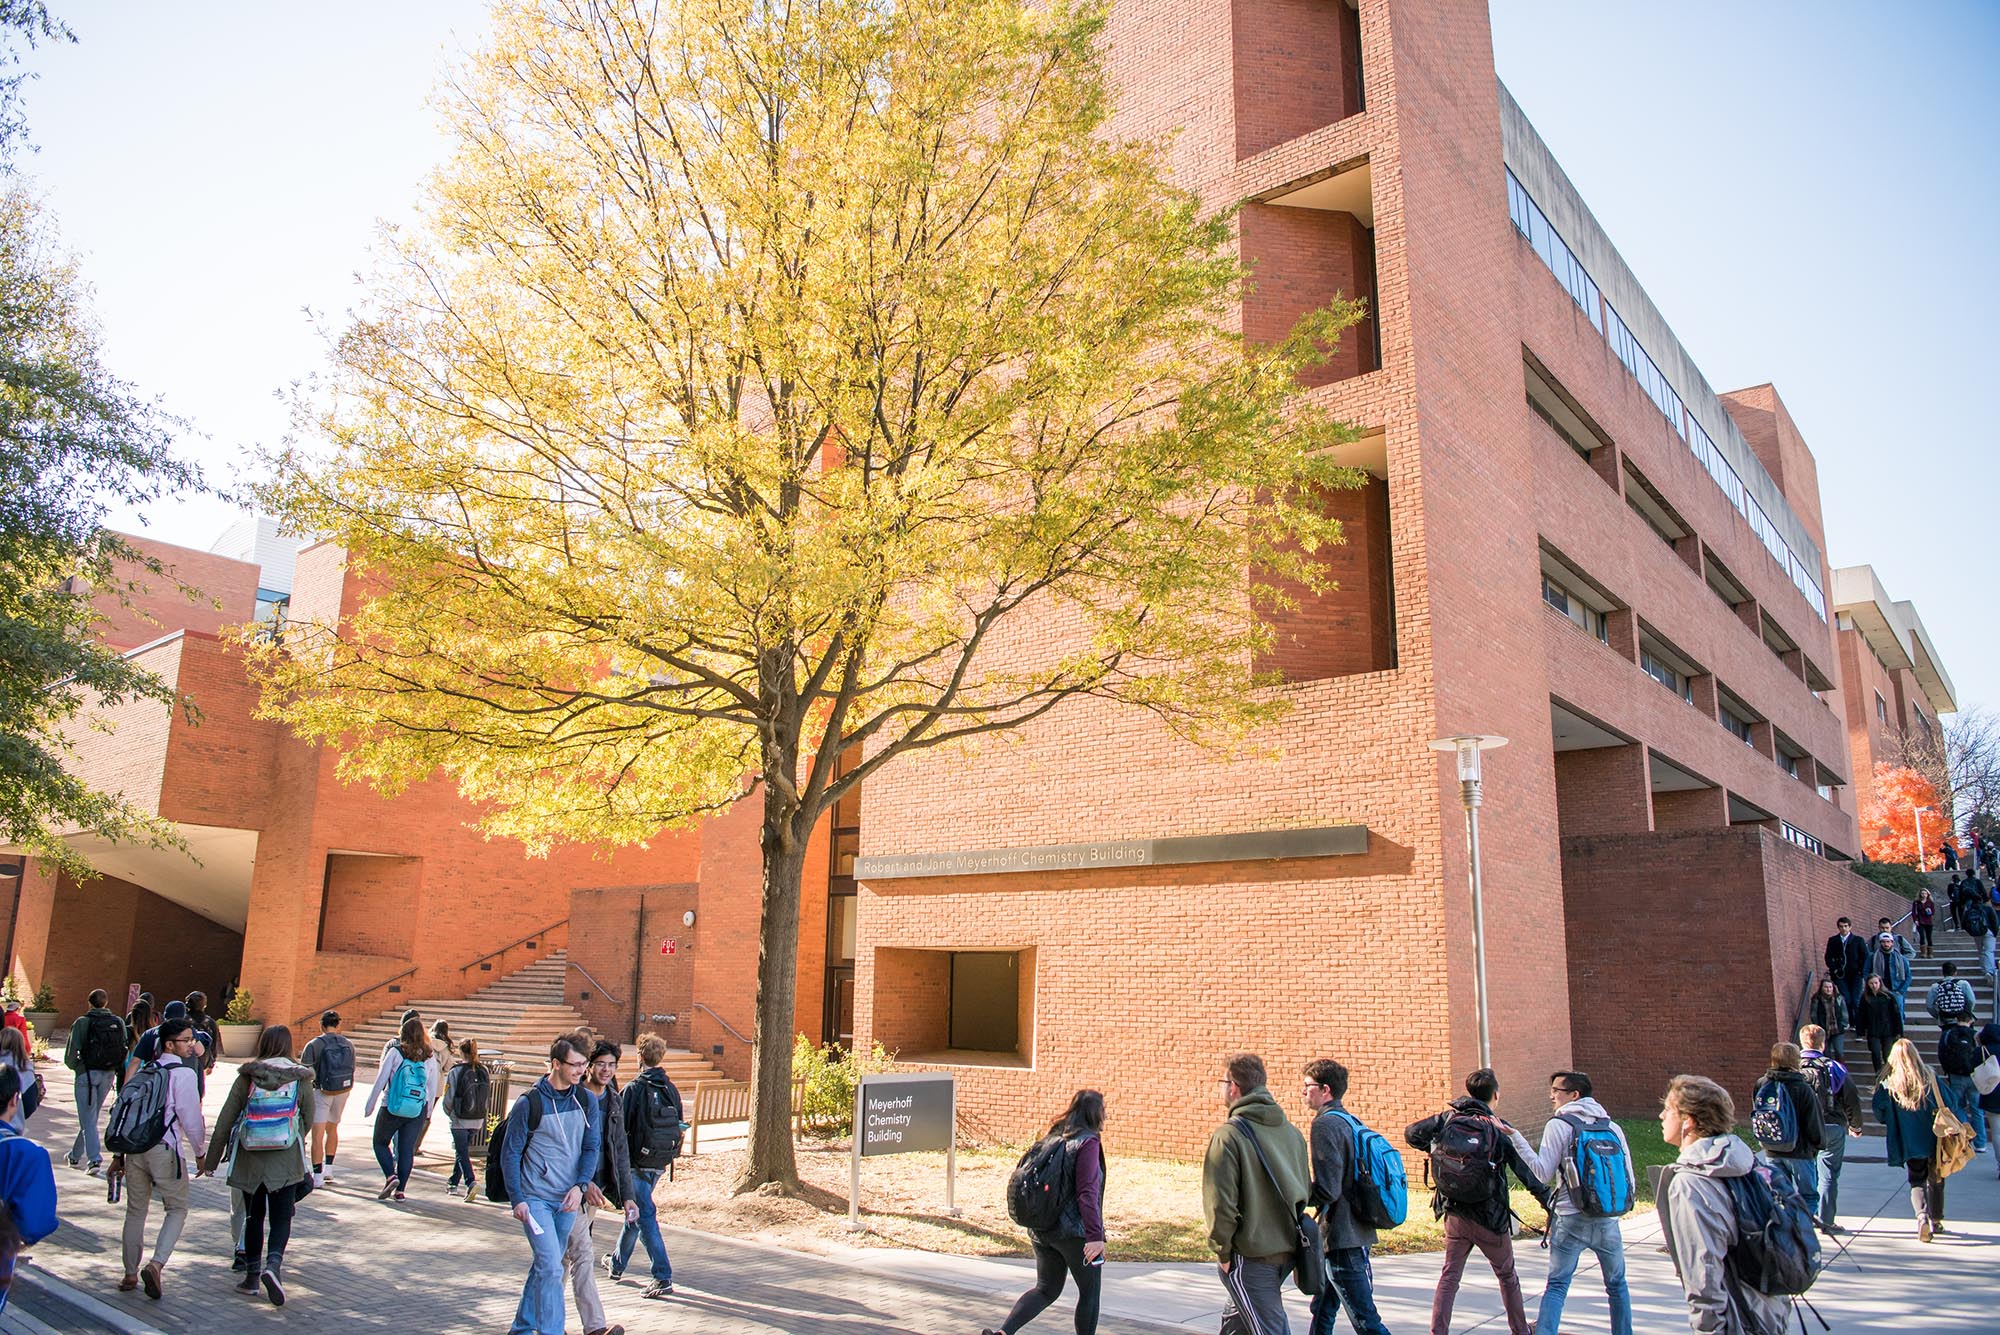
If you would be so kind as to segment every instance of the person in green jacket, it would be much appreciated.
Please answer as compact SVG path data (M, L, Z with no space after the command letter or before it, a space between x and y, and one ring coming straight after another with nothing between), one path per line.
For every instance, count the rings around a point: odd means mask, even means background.
M274 1305L282 1306L286 1299L281 1272L296 1203L310 1174L307 1137L314 1115L313 1069L292 1060L292 1036L287 1025L268 1027L261 1036L256 1058L241 1067L207 1145L202 1171L213 1172L226 1153L231 1157L227 1185L243 1194L247 1217L242 1240L247 1271L236 1289L253 1295L261 1286ZM264 1244L267 1220L269 1232L268 1250Z
M1203 1163L1203 1197L1209 1244L1216 1257L1227 1299L1223 1325L1228 1328L1232 1319L1261 1335L1289 1335L1283 1303L1283 1281L1294 1266L1297 1219L1310 1191L1310 1159L1304 1136L1293 1126L1266 1087L1266 1067L1259 1056L1241 1052L1230 1058L1218 1085L1230 1118L1213 1133Z
M1898 1038L1889 1051L1887 1069L1878 1082L1872 1100L1876 1118L1884 1125L1887 1162L1893 1167L1905 1167L1919 1239L1926 1243L1943 1230L1944 1187L1942 1177L1936 1172L1937 1140L1933 1123L1942 1099L1935 1076L1908 1038Z

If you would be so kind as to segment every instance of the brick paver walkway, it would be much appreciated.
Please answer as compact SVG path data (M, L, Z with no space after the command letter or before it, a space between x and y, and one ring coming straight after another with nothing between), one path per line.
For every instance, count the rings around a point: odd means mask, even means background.
M498 1206L447 1199L439 1177L413 1177L409 1200L399 1207L374 1200L378 1179L362 1140L342 1152L343 1179L309 1196L300 1209L285 1266L289 1301L283 1310L232 1292L227 1188L215 1179L194 1181L189 1224L166 1272L164 1299L115 1292L122 1268L119 1251L124 1206L106 1202L104 1182L60 1163L75 1133L74 1106L59 1064L50 1068L52 1092L28 1130L56 1158L61 1227L31 1251L38 1267L171 1335L226 1335L261 1330L353 1334L381 1331L505 1331L512 1318L529 1255L518 1225ZM1006 1310L989 1299L851 1268L838 1262L691 1232L668 1231L678 1295L664 1302L642 1300L639 1285L598 1280L610 1318L635 1332L741 1335L785 1331L790 1335L852 1335L860 1331L935 1335L997 1325ZM1106 1320L1104 1335L1140 1335L1157 1327ZM210 1088L211 1114L229 1085L224 1065ZM1068 1328L1067 1303L1044 1319L1051 1330ZM608 1217L596 1225L600 1251L616 1238ZM572 1305L569 1330L579 1330Z

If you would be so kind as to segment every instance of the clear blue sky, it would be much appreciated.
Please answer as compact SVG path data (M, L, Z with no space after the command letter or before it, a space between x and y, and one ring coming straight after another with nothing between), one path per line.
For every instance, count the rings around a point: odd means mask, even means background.
M1568 0L1497 0L1492 18L1499 71L1715 387L1775 382L1817 457L1832 563L1873 563L1893 597L1914 599L1967 706L2000 700L1992 664L2000 637L1991 579L1996 311L2000 297L2000 4L1942 0L1907 6L1789 0L1649 6ZM94 283L109 364L204 432L186 448L225 483L248 441L274 441L287 426L276 392L319 365L322 349L301 308L344 312L378 219L406 216L416 184L441 147L423 105L446 52L475 42L484 25L478 0L354 1L344 5L59 3L82 42L37 53L26 107L41 152L28 163ZM231 515L219 502L156 508L146 532L205 548Z

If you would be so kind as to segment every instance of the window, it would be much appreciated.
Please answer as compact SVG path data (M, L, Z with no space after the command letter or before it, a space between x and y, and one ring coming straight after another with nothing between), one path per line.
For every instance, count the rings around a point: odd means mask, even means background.
M1824 783L1817 783L1815 787L1816 792L1822 799L1830 802L1834 801L1834 791L1832 785Z
M1598 287L1510 169L1507 174L1510 219L1600 333L1604 330Z
M1603 612L1586 604L1565 586L1544 573L1542 584L1544 601L1601 642L1608 643L1607 617Z
M1875 710L1878 720L1884 724L1888 723L1888 713L1885 699L1879 691L1874 692Z
M1781 832L1786 840L1811 853L1820 856L1824 855L1823 846L1820 840L1807 834L1789 823L1781 821Z
M1800 777L1799 757L1779 750L1775 756L1777 766L1790 776L1796 778Z
M1689 677L1654 655L1652 651L1641 647L1640 666L1644 672L1691 704L1693 699L1692 685Z
M1656 364L1610 305L1606 303L1606 337L1613 351L1626 366L1642 389L1661 411L1676 434L1687 438L1686 415L1681 399Z
M1720 719L1724 727L1747 745L1754 746L1750 722L1725 705L1720 711Z

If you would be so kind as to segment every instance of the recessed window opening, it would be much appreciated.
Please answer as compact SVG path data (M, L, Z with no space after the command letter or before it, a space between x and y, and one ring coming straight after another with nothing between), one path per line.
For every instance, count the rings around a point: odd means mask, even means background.
M1693 703L1692 678L1701 674L1698 668L1648 632L1640 638L1640 669L1689 704Z

